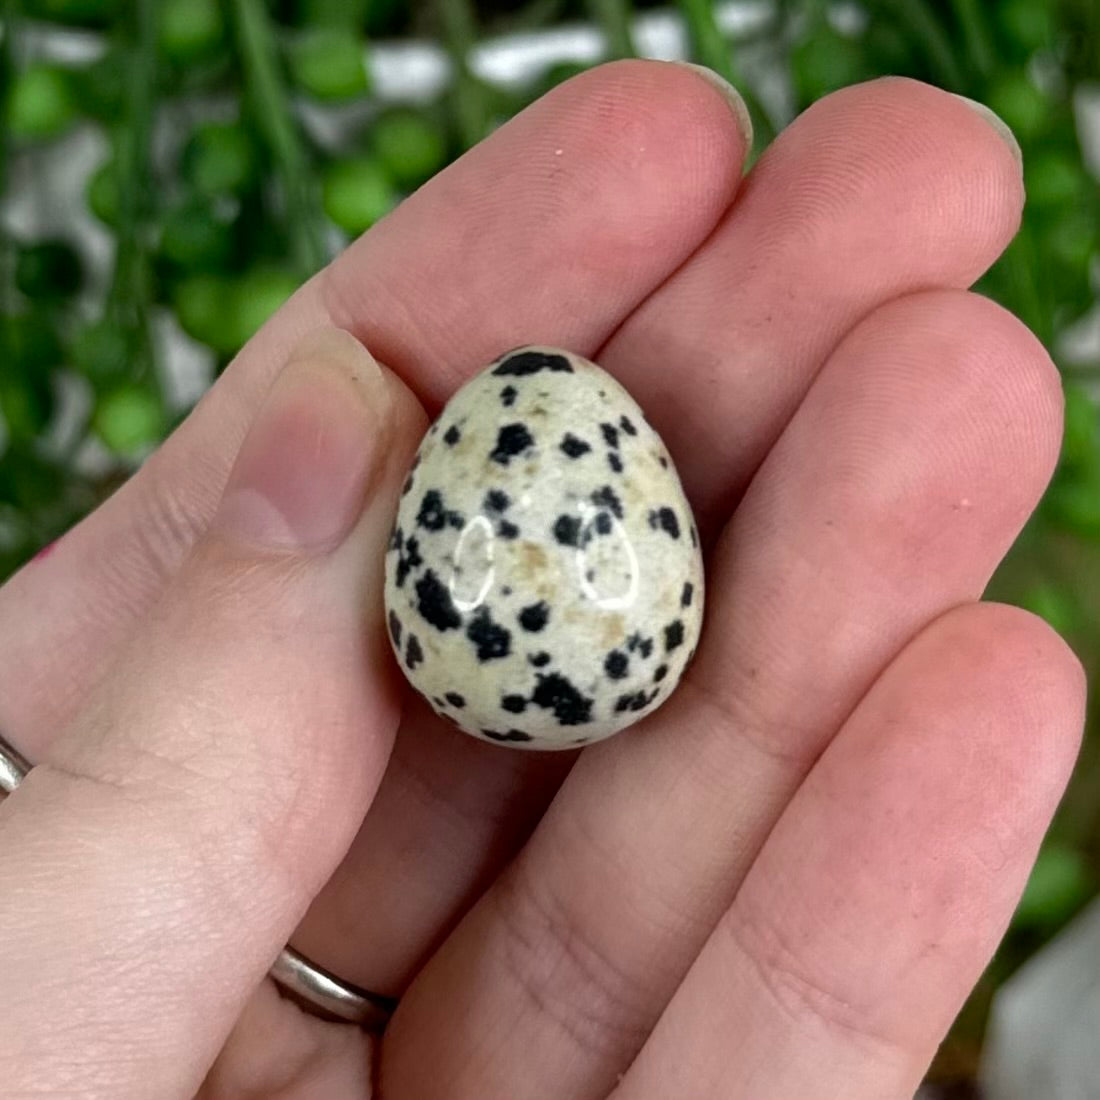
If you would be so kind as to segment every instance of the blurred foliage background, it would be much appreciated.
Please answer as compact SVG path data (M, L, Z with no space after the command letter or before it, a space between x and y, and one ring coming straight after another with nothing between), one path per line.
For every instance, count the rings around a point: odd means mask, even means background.
M839 86L890 72L918 77L989 103L1014 129L1024 150L1029 201L1021 234L979 287L1023 318L1049 347L1066 378L1067 432L1060 467L1042 506L993 584L993 595L1034 609L1070 638L1090 669L1100 656L1100 447L1096 405L1100 334L1095 288L1100 194L1082 149L1100 154L1100 6L1093 0L869 0L831 5L820 0L745 0L729 9L708 0L667 0L664 7L624 0L529 0L525 3L431 0L413 6L394 0L0 0L0 580L109 494L184 414L221 366L304 278L454 157L550 86L599 59L640 53L640 28L656 14L675 20L686 53L725 75L746 92L757 129L757 151L802 107ZM1002 950L942 1050L932 1077L966 1091L972 1082L991 992L1095 894L1100 877L1100 742L1093 719L1080 767ZM481 47L565 24L598 29L596 44L493 82L476 63ZM405 42L438 43L448 64L442 89L402 101L379 94L376 69Z

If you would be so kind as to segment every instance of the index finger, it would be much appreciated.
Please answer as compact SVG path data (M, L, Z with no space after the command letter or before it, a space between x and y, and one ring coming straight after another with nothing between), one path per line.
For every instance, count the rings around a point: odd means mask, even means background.
M443 400L461 377L508 347L531 342L558 344L592 355L637 304L681 265L716 225L736 190L746 143L735 113L719 92L692 70L673 64L633 61L604 66L553 91L435 178L302 289L245 348L185 424L117 495L64 539L54 553L25 570L0 592L0 725L32 758L41 755L53 730L70 717L106 667L135 617L154 601L212 515L240 442L277 367L298 337L326 322L350 329L431 406Z

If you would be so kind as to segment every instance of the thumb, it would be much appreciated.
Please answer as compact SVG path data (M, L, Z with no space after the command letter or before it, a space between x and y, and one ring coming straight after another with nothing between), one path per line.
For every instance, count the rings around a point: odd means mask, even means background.
M213 525L77 720L0 809L0 1049L7 1096L61 1094L74 1087L117 1098L192 1096L247 999L348 846L379 782L398 720L398 689L387 653L381 607L383 552L401 479L424 425L424 414L411 394L345 333L328 329L310 336L276 379L242 448Z

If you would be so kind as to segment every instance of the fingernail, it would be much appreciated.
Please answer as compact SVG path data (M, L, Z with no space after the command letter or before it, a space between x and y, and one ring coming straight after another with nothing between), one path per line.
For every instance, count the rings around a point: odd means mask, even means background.
M1018 165L1022 167L1023 157L1021 148L1013 132L1006 122L988 106L978 101L965 96L955 94L957 98L989 124L1008 147Z
M691 70L708 82L721 93L729 105L735 117L738 128L744 140L746 149L751 149L753 144L753 126L749 110L741 94L725 79L715 71L703 65L685 61L674 61L672 63Z
M298 345L271 387L242 446L215 520L215 528L225 537L269 549L299 551L334 547L344 538L358 518L372 474L384 459L392 401L386 376L370 354L349 334L333 328L313 332Z

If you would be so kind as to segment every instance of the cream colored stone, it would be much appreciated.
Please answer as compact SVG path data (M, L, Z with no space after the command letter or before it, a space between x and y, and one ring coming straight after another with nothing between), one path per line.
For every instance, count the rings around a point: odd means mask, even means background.
M665 447L629 394L603 369L577 356L551 348L522 348L490 365L454 395L423 441L402 496L386 565L386 608L394 650L408 679L436 710L476 737L522 748L569 748L603 739L655 711L674 689L697 645L703 610L703 565L691 510Z

